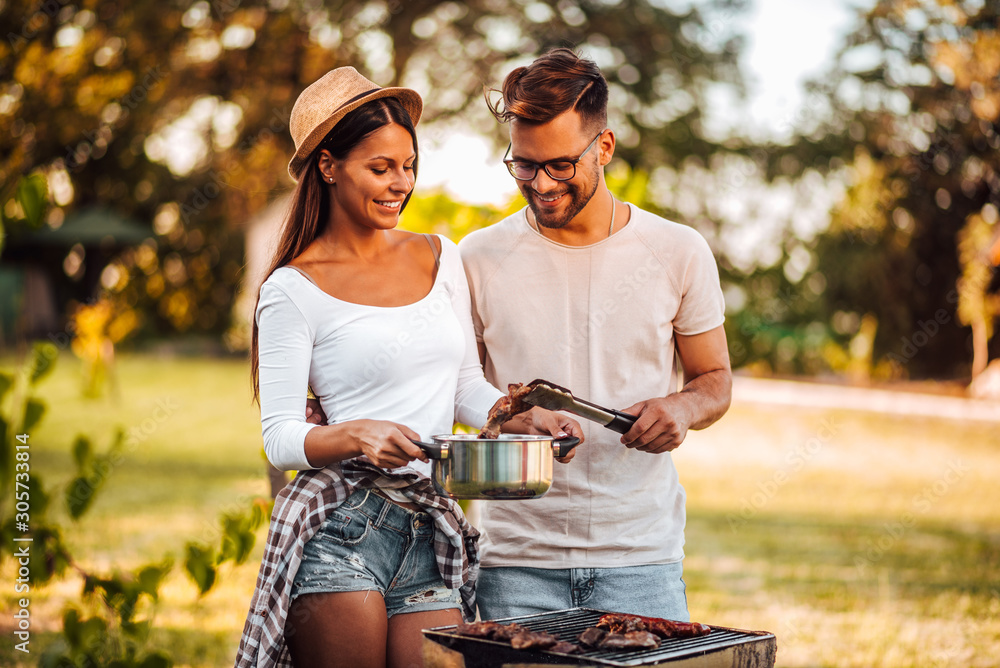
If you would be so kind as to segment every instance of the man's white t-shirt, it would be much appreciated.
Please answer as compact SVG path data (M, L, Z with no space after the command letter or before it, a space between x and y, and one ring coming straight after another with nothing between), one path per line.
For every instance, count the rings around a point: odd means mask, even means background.
M724 322L724 303L716 263L708 245L699 232L631 206L630 223L609 238L587 247L566 246L548 240L528 224L524 210L466 237L459 245L473 297L473 318L477 339L486 344L485 374L496 387L541 378L569 388L577 396L617 410L677 391L677 378L674 366L674 333L693 336L716 328ZM484 502L482 513L482 565L551 568L610 567L677 562L684 557L685 494L670 454L647 454L623 446L617 433L581 418L586 439L569 465L555 464L553 486L543 498L521 502Z

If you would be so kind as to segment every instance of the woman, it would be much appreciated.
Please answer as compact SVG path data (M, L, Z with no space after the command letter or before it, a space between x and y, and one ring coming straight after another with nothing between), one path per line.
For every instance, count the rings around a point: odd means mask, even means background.
M456 623L472 616L477 534L454 501L437 495L428 477L430 463L410 440L450 431L454 420L480 426L502 393L484 380L472 331L468 288L456 245L443 237L414 234L394 229L413 189L417 165L415 126L423 106L418 94L406 88L380 88L349 67L335 69L303 91L293 107L289 126L296 148L288 170L298 184L274 261L259 294L253 333L252 368L255 396L260 401L265 451L276 468L300 472L277 498L261 569L237 659L237 666L421 666L421 628ZM580 435L579 425L561 415L534 410L512 426L513 431ZM322 426L305 422L306 386L312 387L332 424Z

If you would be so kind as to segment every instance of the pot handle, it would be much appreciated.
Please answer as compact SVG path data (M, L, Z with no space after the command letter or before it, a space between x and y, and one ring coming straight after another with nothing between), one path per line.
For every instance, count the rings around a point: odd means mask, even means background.
M414 439L410 439L412 443L418 446L431 460L443 460L448 459L449 453L449 443L426 443Z
M552 441L553 452L554 456L558 458L564 457L581 442L578 437L567 437Z

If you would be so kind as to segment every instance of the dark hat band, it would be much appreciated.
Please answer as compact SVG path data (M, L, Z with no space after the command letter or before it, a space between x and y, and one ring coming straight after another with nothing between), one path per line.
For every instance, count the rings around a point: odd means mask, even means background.
M353 97L340 105L334 113L338 112L345 107L364 97L369 95L374 92L381 89L379 88L374 88L359 94Z

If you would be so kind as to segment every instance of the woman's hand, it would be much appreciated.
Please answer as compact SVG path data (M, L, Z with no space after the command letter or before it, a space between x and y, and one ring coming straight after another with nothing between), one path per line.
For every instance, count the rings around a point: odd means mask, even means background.
M382 468L394 468L405 465L415 459L428 462L427 455L409 439L419 440L419 435L407 426L381 420L360 419L327 426L320 426L307 432L305 439L305 454L311 466L318 467L364 455L375 465Z
M349 422L350 429L349 433L355 446L374 464L382 468L394 468L405 465L416 459L426 462L428 458L420 448L409 439L419 440L419 435L411 429L403 425L385 421L364 419Z
M536 406L524 413L519 414L503 425L501 429L504 433L513 433L547 435L557 438L564 438L568 436L579 437L581 445L584 440L582 428L576 420L562 413L548 410ZM564 457L556 458L560 463L567 463L572 460L576 452L576 447Z

